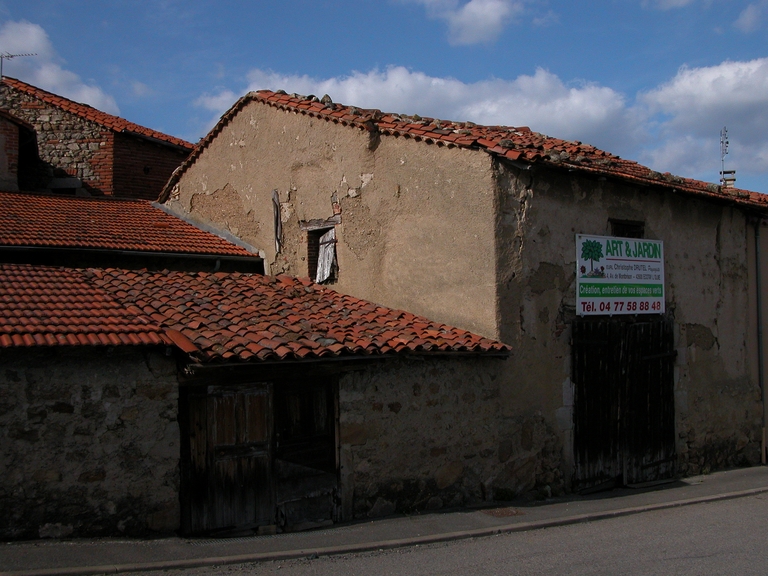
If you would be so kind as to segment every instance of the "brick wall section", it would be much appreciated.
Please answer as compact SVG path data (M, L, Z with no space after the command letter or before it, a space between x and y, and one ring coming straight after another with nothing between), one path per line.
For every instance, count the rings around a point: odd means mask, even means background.
M168 533L178 528L179 444L177 379L174 360L143 348L105 349L81 347L67 350L16 349L0 351L0 539L101 535Z
M174 170L187 158L188 152L157 144L151 141L122 134L114 134L114 194L118 196L156 200L165 184L169 179Z
M18 186L19 139L19 127L12 122L4 118L0 118L0 188L3 190L16 190Z

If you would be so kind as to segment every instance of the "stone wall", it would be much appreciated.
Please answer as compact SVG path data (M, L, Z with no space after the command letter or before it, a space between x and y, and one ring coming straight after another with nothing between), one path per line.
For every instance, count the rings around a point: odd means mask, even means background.
M84 347L71 349L60 348L0 350L0 538L8 539L73 536L166 533L179 528L179 430L177 422L177 386L175 361L150 350L136 348L105 349Z
M37 134L40 159L49 165L53 172L57 169L70 176L79 178L90 193L100 195L113 193L112 168L113 134L111 130L44 102L30 95L18 91L4 84L0 84L0 107L7 109L15 115L33 125ZM52 172L52 176L64 174Z
M558 467L560 447L554 434L540 416L527 419L506 419L501 414L499 385L507 360L492 358L393 360L373 368L343 376L340 381L339 394L342 499L345 518L374 517L393 513L471 505L494 499L509 499L521 494L546 495L563 492L562 474Z
M155 200L173 171L186 157L189 152L126 134L115 134L112 130L0 83L0 107L10 110L12 114L33 125L37 134L40 159L49 165L51 176L69 176L79 178L88 192L94 195L110 195Z

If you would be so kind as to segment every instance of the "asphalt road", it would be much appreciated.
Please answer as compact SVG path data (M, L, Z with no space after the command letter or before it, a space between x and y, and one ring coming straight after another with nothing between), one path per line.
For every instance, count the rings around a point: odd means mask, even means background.
M694 575L713 574L768 575L768 493L755 496L669 509L596 522L433 545L369 553L256 564L213 567L161 573L170 576L177 574L200 576L239 575L277 575L281 576L408 575L474 576L485 575ZM160 575L160 572L142 572L134 576Z

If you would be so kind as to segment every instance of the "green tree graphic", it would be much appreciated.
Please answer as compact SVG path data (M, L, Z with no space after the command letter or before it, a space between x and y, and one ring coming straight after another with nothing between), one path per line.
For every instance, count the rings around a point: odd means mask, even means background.
M593 263L599 261L603 256L602 249L602 245L600 242L592 240L585 240L582 245L581 258L590 261L590 271L594 271Z

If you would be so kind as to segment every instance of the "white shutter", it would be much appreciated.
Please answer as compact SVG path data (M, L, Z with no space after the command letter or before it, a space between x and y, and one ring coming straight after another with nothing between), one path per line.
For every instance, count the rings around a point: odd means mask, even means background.
M335 229L333 227L320 237L319 242L319 251L316 277L315 282L321 283L328 279L331 275L335 258Z

